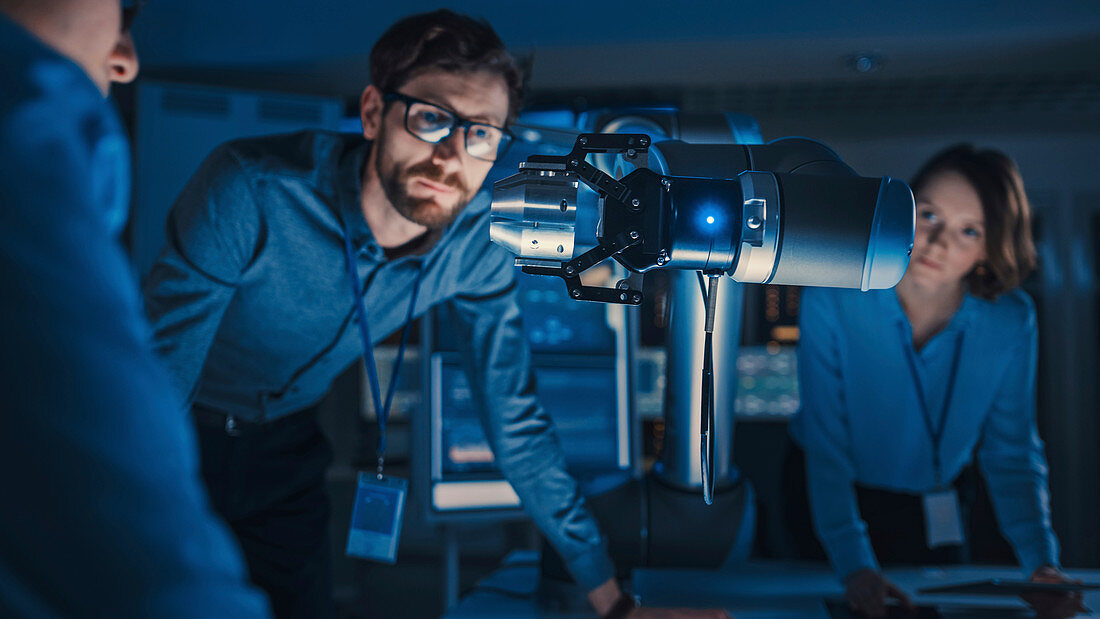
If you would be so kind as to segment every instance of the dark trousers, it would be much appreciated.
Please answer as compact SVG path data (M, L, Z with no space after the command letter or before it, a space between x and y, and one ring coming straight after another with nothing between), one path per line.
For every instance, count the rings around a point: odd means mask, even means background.
M969 561L967 541L970 537L968 524L973 492L968 483L971 471L967 471L954 481L954 485L959 494L964 540L963 545L943 546L932 549L927 548L922 496L864 487L855 485L859 512L867 526L867 533L877 559L882 565L941 565L965 563ZM789 440L783 471L784 514L788 530L799 558L825 560L826 554L815 533L808 499L804 451Z
M329 533L329 504L325 482L325 472L332 459L330 448L320 429L315 409L308 409L265 424L227 424L225 415L197 407L193 410L200 447L201 469L214 509L226 520L240 544L253 583L268 594L275 616L279 618L332 617L335 613L331 592Z

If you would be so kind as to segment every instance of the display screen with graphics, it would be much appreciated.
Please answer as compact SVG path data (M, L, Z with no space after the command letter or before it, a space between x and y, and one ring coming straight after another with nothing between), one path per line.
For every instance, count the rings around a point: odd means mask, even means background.
M618 469L618 424L614 369L609 360L607 367L540 367L536 369L539 401L551 416L569 468L572 472L580 474L612 471ZM459 364L442 364L440 380L441 393L440 440L442 475L470 473L494 473L498 471L464 372Z

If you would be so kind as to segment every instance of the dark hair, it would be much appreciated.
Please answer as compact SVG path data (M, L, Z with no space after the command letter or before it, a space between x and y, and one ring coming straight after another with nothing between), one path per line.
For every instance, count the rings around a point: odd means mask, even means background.
M964 177L976 191L980 200L985 222L985 246L987 259L965 277L971 294L990 300L1018 286L1036 266L1036 251L1032 237L1030 208L1020 173L1011 158L999 151L991 149L978 150L972 144L958 144L936 154L918 171L911 184L915 194L933 177L944 172L955 172Z
M123 2L122 15L122 32L126 32L130 30L134 20L145 4L147 0L132 0Z
M487 71L499 74L506 82L509 98L508 123L512 122L518 113L522 98L523 74L516 61L506 50L501 40L486 20L473 18L445 9L409 16L395 23L377 41L370 54L370 65L372 84L383 92L393 92L419 74L432 69L440 69L451 72Z

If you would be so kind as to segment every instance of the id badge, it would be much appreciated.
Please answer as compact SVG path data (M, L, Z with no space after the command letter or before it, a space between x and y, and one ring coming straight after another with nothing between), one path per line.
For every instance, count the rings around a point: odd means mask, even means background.
M929 492L923 496L927 548L932 549L942 546L957 545L964 543L961 514L957 492L953 487Z
M408 485L406 479L386 477L380 480L374 474L359 472L357 487L346 547L346 555L391 564L395 564Z

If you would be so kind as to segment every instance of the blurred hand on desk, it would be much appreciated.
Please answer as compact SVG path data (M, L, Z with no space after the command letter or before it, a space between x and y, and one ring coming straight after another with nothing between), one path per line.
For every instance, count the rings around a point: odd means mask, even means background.
M886 599L890 598L896 599L902 607L914 614L917 610L907 595L878 571L868 568L853 572L846 580L846 591L845 596L852 611L874 618L887 617Z
M915 612L915 608L907 595L899 588L877 571L869 569L864 569L853 573L846 581L846 598L852 611L871 617L887 617L886 599L895 598L903 608ZM1073 593L1059 593L1053 592L1028 594L1021 597L1036 611L1037 619L1064 619L1089 612L1083 604L1083 594L1079 592ZM1056 568L1048 566L1039 567L1029 578L1034 582L1057 583L1079 582L1069 578Z
M1062 619L1089 612L1083 603L1083 593L1079 592L1072 593L1034 593L1021 596L1036 612L1037 618L1042 619ZM1040 566L1030 577L1031 582L1054 583L1066 583L1081 582L1069 578L1058 569L1050 566Z

